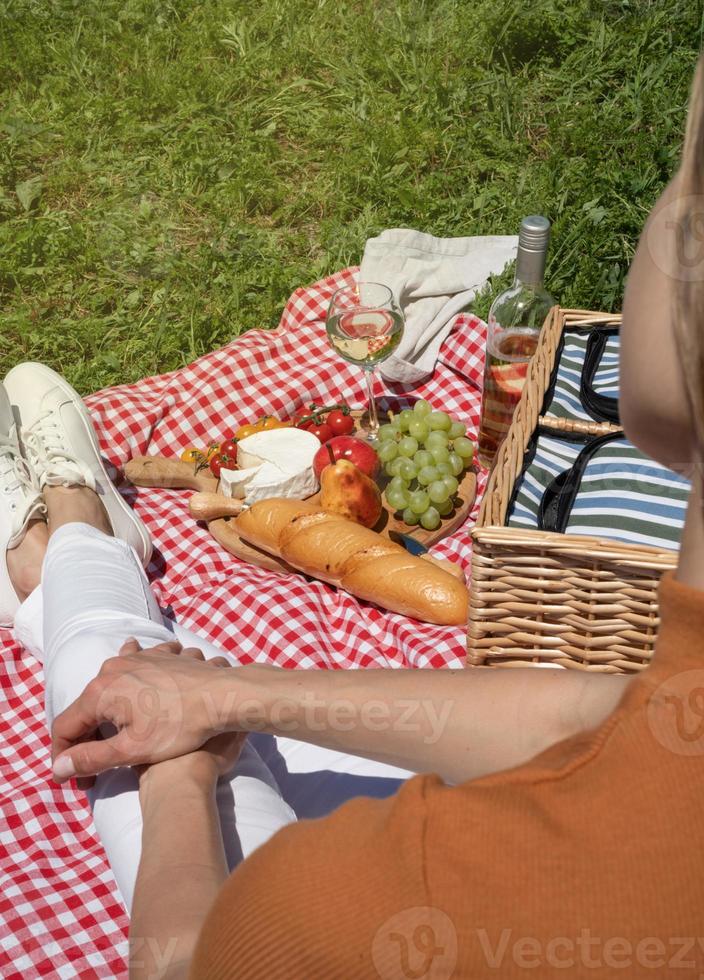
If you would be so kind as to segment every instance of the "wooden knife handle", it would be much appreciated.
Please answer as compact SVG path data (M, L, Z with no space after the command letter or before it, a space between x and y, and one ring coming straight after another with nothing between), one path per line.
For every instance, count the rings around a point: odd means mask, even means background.
M139 456L129 461L124 468L125 475L134 485L147 488L190 489L200 491L215 492L218 480L208 472L202 471L196 474L194 464L185 461L158 456Z
M420 555L420 557L432 563L451 574L456 578L464 582L466 581L465 573L460 566L448 559L439 558L427 553Z
M242 511L243 501L239 499L225 497L221 494L210 492L197 492L191 496L188 502L189 511L196 520L209 521L231 516L236 516Z

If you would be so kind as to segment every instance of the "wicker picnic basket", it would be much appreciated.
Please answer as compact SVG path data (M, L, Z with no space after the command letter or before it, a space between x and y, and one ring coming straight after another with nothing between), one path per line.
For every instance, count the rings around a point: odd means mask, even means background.
M621 430L612 423L564 419L541 414L564 326L621 325L619 315L553 308L545 322L511 426L497 454L473 534L473 550L467 661L470 665L522 666L544 662L582 670L608 672L636 672L646 667L652 656L659 623L657 588L662 573L676 565L677 553L671 550L627 544L601 538L562 534L505 526L510 499L534 430L538 424L558 430L598 435Z

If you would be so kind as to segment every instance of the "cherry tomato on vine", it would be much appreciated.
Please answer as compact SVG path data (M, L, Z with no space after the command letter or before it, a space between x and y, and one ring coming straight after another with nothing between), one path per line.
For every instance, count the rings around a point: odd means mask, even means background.
M327 415L326 424L330 427L333 436L348 435L352 433L354 429L354 421L350 414L345 414L340 410L333 410Z
M310 426L306 426L307 431L309 431L318 438L320 442L324 444L333 437L333 432L330 426L325 422L320 423L314 423Z
M222 469L236 469L237 467L235 459L220 453L218 453L210 459L209 464L211 471L216 478L219 478Z
M180 459L185 462L191 463L196 465L204 461L205 457L202 451L194 447L189 447L181 452Z
M232 459L236 459L237 453L237 444L235 440L228 439L220 444L219 453Z

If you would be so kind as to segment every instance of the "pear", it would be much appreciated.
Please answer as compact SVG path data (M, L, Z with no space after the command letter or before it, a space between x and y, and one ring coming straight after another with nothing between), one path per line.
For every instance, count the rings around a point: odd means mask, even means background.
M339 515L370 528L374 526L380 518L383 506L379 489L376 483L351 462L341 459L327 466L322 471L320 479L321 483L320 499L322 510Z

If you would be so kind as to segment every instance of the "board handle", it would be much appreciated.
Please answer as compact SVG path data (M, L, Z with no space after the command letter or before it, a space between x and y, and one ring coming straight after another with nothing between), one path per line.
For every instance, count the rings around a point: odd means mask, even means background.
M211 492L197 492L190 497L188 504L190 513L196 520L209 521L227 517L240 515L243 505L243 501L235 498L227 498L220 494Z
M180 460L157 456L140 456L132 459L124 467L125 476L136 486L147 488L186 489L214 492L218 481L211 474L195 473L194 464Z
M439 558L428 553L419 556L423 559L432 563L438 567L446 571L462 582L466 582L466 577L462 568L454 562L448 559Z

